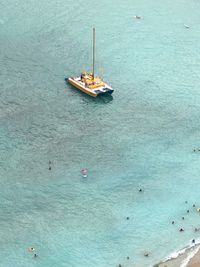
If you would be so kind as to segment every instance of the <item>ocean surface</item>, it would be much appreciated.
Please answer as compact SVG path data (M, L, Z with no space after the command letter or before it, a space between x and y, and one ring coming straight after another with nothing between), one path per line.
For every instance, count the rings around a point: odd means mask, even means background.
M172 253L191 243L191 239L200 237L200 232L194 232L194 227L200 227L200 215L195 209L200 206L200 121L200 2L196 0L153 1L145 0L86 1L58 0L54 1L24 0L1 0L0 5L0 267L115 267L120 264L124 267L148 267ZM97 71L115 90L112 97L102 97L94 99L80 92L64 82L64 78L78 74L84 70L91 70L92 54L92 27L96 27L97 57ZM84 179L79 171L83 168L89 168L88 177ZM38 257L34 258L32 253L28 252L28 247L35 247ZM150 253L149 257L144 257L145 250ZM135 20L135 14L143 17ZM49 160L53 169L49 170ZM179 233L181 227L186 231ZM144 192L137 192L140 187Z

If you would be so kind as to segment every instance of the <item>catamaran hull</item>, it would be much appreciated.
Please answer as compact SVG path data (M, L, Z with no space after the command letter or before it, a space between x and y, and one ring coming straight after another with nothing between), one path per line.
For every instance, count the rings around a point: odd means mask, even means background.
M99 95L112 94L114 90L109 86L108 87L104 87L99 89L98 88L94 90L91 90L82 85L81 85L72 78L66 78L65 81L68 82L75 87L85 93L93 97L97 97Z

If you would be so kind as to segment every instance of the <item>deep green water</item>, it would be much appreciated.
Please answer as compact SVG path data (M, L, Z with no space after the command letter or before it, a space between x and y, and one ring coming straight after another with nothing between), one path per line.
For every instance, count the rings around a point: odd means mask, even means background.
M73 1L1 0L0 5L0 199L0 267L104 267L117 266L120 262L123 267L145 267L155 263L169 254L189 244L191 239L199 237L199 233L194 233L194 227L200 227L199 215L192 206L200 207L200 152L193 153L193 148L200 147L200 41L200 2L195 0L153 1L142 0L108 1ZM97 37L97 69L114 88L113 98L94 99L79 92L64 83L64 77L79 74L83 69L91 70L92 27L96 27ZM27 250L29 246L34 246L39 256L35 260ZM87 180L81 177L80 171L84 166L90 170ZM151 252L150 257L146 258L142 255L146 250ZM53 162L51 171L48 170L48 160ZM142 20L135 20L134 15L142 15ZM183 234L178 231L181 226L186 230ZM143 193L138 192L139 187L143 188ZM186 30L184 24L191 26ZM173 219L176 225L170 224Z

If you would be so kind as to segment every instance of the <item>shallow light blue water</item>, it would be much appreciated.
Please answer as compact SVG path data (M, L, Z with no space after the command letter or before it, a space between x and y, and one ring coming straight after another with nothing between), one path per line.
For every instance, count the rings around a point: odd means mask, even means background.
M8 1L2 0L0 4L0 61L1 67L0 78L0 150L0 267L54 266L61 267L76 266L99 267L117 266L120 262L123 266L146 267L162 259L171 252L181 248L189 243L191 239L200 237L193 229L200 226L200 218L192 205L200 206L199 192L200 152L193 153L193 147L200 147L200 106L199 102L200 64L200 44L198 40L200 31L199 2L182 0L156 2L147 0L133 1L62 1ZM92 29L94 25L97 32L97 65L99 70L115 89L113 98L93 99L78 92L64 83L64 77L77 74L91 64ZM39 256L36 260L26 249L34 245ZM80 171L83 167L90 169L88 179L81 178ZM150 258L144 258L143 253L147 250L151 252ZM53 161L52 172L48 170L48 160ZM133 15L141 15L143 20L135 20ZM181 227L185 228L184 234L177 231ZM143 193L138 192L139 187L143 188ZM189 29L184 28L184 24L190 25ZM171 225L171 220L175 220L175 225Z

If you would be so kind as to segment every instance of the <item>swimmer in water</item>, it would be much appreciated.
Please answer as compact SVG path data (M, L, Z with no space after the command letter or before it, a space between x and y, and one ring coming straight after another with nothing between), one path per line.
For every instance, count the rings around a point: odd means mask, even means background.
M182 220L184 220L184 217L182 217Z
M127 217L125 218L128 220L131 218Z
M34 257L34 258L38 257L38 256L35 252Z
M173 224L176 222L172 221L172 225Z
M49 170L51 170L51 165L52 163L49 159Z
M141 19L141 16L135 15L137 16L134 16L135 19Z
M179 231L182 232L185 230L182 228L180 228Z
M84 178L87 178L88 174L88 169L85 168L81 170L81 172Z
M187 213L189 213L189 210L187 210Z
M140 187L139 192L142 192L142 189Z
M196 207L194 203L193 206L194 207Z
M32 247L31 246L28 250L30 251L28 252L34 252L36 250Z

